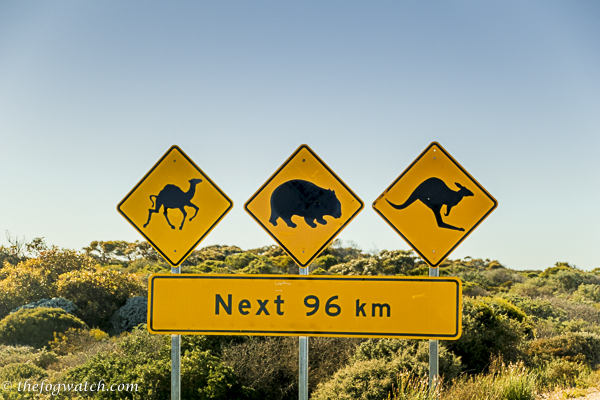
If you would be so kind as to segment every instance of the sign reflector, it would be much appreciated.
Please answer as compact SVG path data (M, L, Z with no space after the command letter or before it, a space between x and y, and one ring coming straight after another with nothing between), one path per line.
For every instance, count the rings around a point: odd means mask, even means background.
M412 338L453 340L461 336L462 286L459 278L398 277L265 275L155 274L149 278L148 328L151 333L160 334L315 336Z

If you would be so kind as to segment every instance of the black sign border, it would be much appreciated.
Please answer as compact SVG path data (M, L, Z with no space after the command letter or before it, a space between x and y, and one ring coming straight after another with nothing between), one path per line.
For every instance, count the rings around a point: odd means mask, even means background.
M171 266L178 267L191 253L199 244L213 229L225 216L233 207L233 202L208 176L178 145L172 145L167 151L154 165L125 197L117 206L117 210L154 248ZM209 228L183 256L178 263L174 263L133 221L121 210L121 207L138 188L169 155L175 150L179 152L194 168L200 172L227 201L230 205Z
M243 206L246 211L279 245L293 259L295 263L301 267L307 267L333 240L355 217L359 213L363 210L364 206L363 202L345 183L308 145L303 144L291 155L251 197ZM352 215L315 253L305 264L301 263L293 253L269 230L267 226L260 221L257 216L250 211L248 207L249 205L264 189L295 157L302 149L306 149L355 199L359 202L360 206Z
M434 268L441 264L450 254L458 246L470 235L493 210L497 208L498 204L497 200L469 173L438 143L434 141L403 171L401 175L396 178L373 203L372 208L410 245L413 250L415 250L428 265ZM427 256L424 255L402 232L385 217L385 215L376 208L376 203L393 188L400 179L424 156L434 145L438 148L454 163L456 167L460 169L481 191L487 195L489 199L493 202L493 206L474 224L469 231L443 255L437 263L431 263Z
M420 278L396 277L369 277L329 276L325 277L319 276L284 275L246 275L174 274L157 274L149 277L148 328L151 333L160 334L189 334L200 335L204 334L221 335L259 335L282 336L323 336L332 335L350 337L369 337L443 339L449 340L458 339L462 333L462 292L459 278L448 277L444 278L438 278L424 277ZM284 331L252 330L160 330L153 328L153 315L154 283L156 279L214 279L237 280L298 280L351 281L401 281L421 282L425 281L432 282L451 282L456 284L456 309L455 334L442 334L438 335L388 332L379 333L365 332L310 331Z

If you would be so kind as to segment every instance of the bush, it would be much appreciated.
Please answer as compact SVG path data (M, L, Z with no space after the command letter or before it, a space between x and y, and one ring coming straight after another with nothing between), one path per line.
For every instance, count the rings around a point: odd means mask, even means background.
M427 376L429 369L429 341L419 340L377 339L370 339L360 344L352 358L352 362L363 361L373 359L382 359L388 362L393 362L398 373L407 373L417 376ZM461 359L447 349L443 343L439 344L439 373L447 380L456 378L461 373L462 369Z
M13 363L15 364L10 364L0 369L0 382L6 382L6 381L15 383L24 381L28 379L37 380L48 376L47 372L41 368L32 364L26 363Z
M126 304L117 310L113 315L110 320L113 332L119 334L126 331L131 331L131 329L140 324L147 324L148 299L145 297L134 297L126 300Z
M521 354L521 344L527 336L533 332L525 313L506 300L499 298L463 298L463 329L461 337L457 340L445 342L448 349L460 357L468 372L480 373L488 366L492 356L499 356L508 361L517 361Z
M380 400L386 398L392 389L395 378L394 372L389 370L389 364L383 359L369 359L371 360L359 361L347 366L336 373L331 380L319 385L310 399L317 400Z
M565 320L567 315L565 311L557 307L548 300L539 298L533 299L512 294L506 294L501 296L512 303L528 315L541 319L548 319Z
M112 382L133 383L137 384L137 391L130 394L137 399L166 399L170 397L171 366L170 355L170 336L150 335L144 326L123 337L116 352L102 352L90 358L83 364L68 371L63 378L67 381L78 382L97 382L101 380ZM234 372L224 365L209 351L193 350L184 351L181 358L181 381L182 399L247 399L253 392L236 384ZM124 393L105 391L107 392L82 393L97 399L121 399Z
M17 265L5 267L2 274L4 279L0 278L0 318L6 316L12 310L19 306L46 298L56 297L56 293L54 284L60 275L69 272L89 268L93 265L93 259L71 250L61 250L57 248L39 252L39 257L21 262Z
M297 398L298 388L298 339L294 337L252 337L242 343L224 348L221 353L224 364L232 368L236 375L239 383L244 386L250 387L255 390L257 398L261 399L280 400ZM310 380L314 374L309 374ZM309 381L309 389L311 386Z
M443 392L442 399L447 400L535 400L537 392L537 376L520 363L506 365L498 359L493 359L488 373L479 375L464 375L453 381L451 386Z
M322 269L326 271L331 267L337 264L338 264L338 259L334 256L330 254L319 257L317 258L316 258L313 264L315 269Z
M71 300L78 308L78 316L86 322L89 326L98 327L105 331L110 329L110 319L117 309L124 305L130 297L138 296L144 293L143 287L136 281L135 276L117 271L98 269L85 269L71 272L61 275L56 285L58 295Z
M10 346L0 345L0 368L1 368L9 364L18 363L29 363L44 369L50 365L58 361L58 357L54 352L48 351L45 349L35 349L29 346Z
M360 344L351 360L351 364L346 366L334 374L333 378L326 382L318 385L317 389L313 395L313 399L383 399L391 392L394 384L399 384L393 394L395 399L412 398L429 398L423 385L423 379L427 380L429 368L429 342L421 340L371 339ZM447 378L454 378L458 376L461 370L460 359L453 354L446 350L445 346L440 346L440 372ZM418 397L423 395L427 397Z
M600 336L594 334L584 333L573 333L569 332L559 336L548 338L535 340L529 343L526 349L526 353L529 357L532 363L540 364L544 362L549 362L555 359L561 359L572 362L580 362L592 368L596 368L600 367Z
M583 379L590 375L591 369L583 363L567 361L563 359L555 359L551 361L535 368L535 373L538 377L538 385L542 390L551 391L558 387L563 388L568 388L578 386L578 383Z
M72 302L63 298L59 297L58 298L46 299L42 299L36 302L31 303L18 307L15 309L11 310L11 314L15 312L22 308L29 309L42 307L47 308L58 308L62 309L66 312L74 315L77 308Z
M53 341L49 343L50 347L55 354L62 355L73 354L82 351L89 351L92 344L103 341L108 339L108 334L98 329L85 330L81 329L70 328L70 329L63 333L55 333Z
M63 311L65 310L54 308L37 308L35 309L23 309L6 317L0 321L0 343L10 345L24 345L39 348L46 346L53 338L55 332L64 332L71 328L86 328L85 323L76 317Z

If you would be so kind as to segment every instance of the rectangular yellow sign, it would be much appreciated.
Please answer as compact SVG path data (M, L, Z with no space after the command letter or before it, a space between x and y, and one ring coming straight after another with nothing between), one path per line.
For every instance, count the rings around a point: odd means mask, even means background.
M456 340L460 337L462 325L462 285L460 279L452 277L399 277L264 275L159 274L149 277L148 330L156 334L247 335L295 336L376 337Z

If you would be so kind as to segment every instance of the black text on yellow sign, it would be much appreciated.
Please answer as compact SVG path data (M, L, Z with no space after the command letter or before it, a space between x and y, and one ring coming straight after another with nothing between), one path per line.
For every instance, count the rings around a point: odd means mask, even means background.
M374 210L431 266L436 267L497 207L497 201L438 143L432 142L421 154L373 203Z
M172 146L163 156L118 205L117 209L154 248L173 266L178 266L229 211L233 207L233 203L217 185L177 146Z
M461 282L458 278L313 276L185 274L181 275L157 274L150 277L149 285L148 330L156 334L251 335L365 337L409 338L454 340L461 336L462 294Z
M365 206L358 196L306 145L301 145L246 203L244 208L287 253L302 267L306 267L347 225Z

